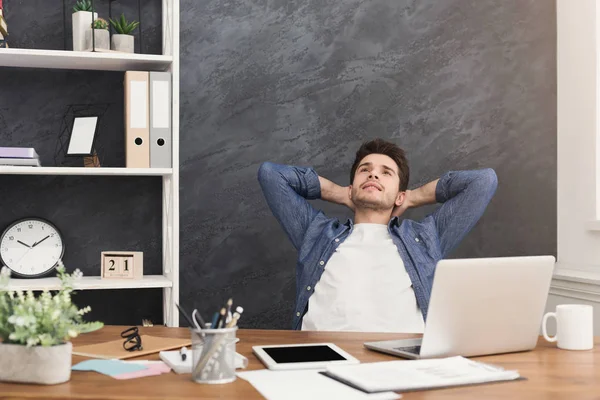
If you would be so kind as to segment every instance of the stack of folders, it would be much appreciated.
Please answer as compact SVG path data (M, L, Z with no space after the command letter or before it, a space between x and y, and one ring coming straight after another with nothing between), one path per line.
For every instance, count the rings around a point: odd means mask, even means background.
M23 166L40 167L41 165L39 160L39 156L34 148L6 147L0 147L0 166Z
M9 47L6 40L8 35L8 29L6 21L4 18L3 13L3 7L2 0L0 0L0 48L7 48Z
M126 71L124 83L125 125L125 142L126 168L172 168L172 152L171 79L171 74L167 72Z

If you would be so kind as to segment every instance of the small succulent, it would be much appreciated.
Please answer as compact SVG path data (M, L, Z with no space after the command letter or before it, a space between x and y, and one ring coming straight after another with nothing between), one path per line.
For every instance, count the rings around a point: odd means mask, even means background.
M110 19L110 21L113 26L118 34L130 34L133 30L137 28L139 24L140 23L136 21L128 22L125 18L124 14L122 14L120 18L121 19L114 20Z
M109 26L108 22L105 19L101 18L96 18L92 24L92 28L95 29L99 29L108 30Z
M73 8L73 12L84 11L92 11L92 4L91 0L78 0Z

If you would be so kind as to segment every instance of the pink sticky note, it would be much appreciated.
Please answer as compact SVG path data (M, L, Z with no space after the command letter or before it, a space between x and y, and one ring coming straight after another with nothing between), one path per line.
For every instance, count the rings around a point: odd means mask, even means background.
M171 371L171 368L163 362L140 362L140 364L145 365L148 369L126 373L121 374L113 376L113 378L121 380L137 378L149 376L154 376L159 375L163 373L167 373Z

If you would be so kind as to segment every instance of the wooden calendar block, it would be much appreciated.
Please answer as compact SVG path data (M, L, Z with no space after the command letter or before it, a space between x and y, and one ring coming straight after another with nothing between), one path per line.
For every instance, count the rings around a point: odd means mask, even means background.
M117 251L108 251L104 252L101 252L101 279L141 279L143 276L143 252Z

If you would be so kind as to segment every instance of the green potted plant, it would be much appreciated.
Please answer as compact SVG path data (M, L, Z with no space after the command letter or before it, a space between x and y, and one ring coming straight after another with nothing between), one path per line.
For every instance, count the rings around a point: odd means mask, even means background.
M111 44L111 48L116 51L130 53L134 53L134 36L130 34L139 26L139 22L135 21L128 22L123 13L119 19L115 20L110 19L110 22L114 28L117 33L112 35Z
M90 23L99 16L94 11L93 13L91 0L78 0L73 8L72 19L72 27L73 49L75 51L86 51L86 32L91 30Z
M64 264L60 261L56 271L61 282L61 288L53 295L47 289L37 296L33 292L11 291L7 288L10 282L10 271L4 266L0 272L0 381L45 384L56 384L69 381L71 372L72 344L70 340L82 333L90 332L99 329L104 325L100 322L83 322L83 315L90 311L90 307L79 308L71 302L74 280L81 278L82 274L78 269L72 275L66 274Z
M97 18L99 19L94 20L91 26L92 29L86 32L86 50L90 51L94 50L110 50L110 41L109 26L106 20L102 18ZM92 37L92 30L93 30L94 37Z

